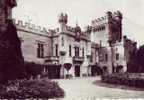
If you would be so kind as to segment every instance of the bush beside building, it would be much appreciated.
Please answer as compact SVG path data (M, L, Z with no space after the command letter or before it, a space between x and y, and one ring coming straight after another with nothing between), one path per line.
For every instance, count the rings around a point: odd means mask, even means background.
M22 81L23 80L17 81L11 81L7 84L0 87L1 91L0 92L0 98L3 99L3 98L6 99L19 99L36 98L43 98L47 99L52 98L62 98L64 97L64 93L63 89L59 87L59 86L56 82L52 82L52 81L45 79L47 80L34 80L24 81L26 80Z
M144 74L136 73L118 73L120 74L116 73L114 74L106 74L102 76L102 82L107 83L119 85L124 85L133 87L144 88L144 84L143 86L144 82Z

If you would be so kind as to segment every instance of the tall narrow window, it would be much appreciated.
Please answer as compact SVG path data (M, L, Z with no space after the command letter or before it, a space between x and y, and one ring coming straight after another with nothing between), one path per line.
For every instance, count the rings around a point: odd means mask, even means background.
M69 45L69 55L71 58L71 45Z
M78 57L79 57L79 47L75 47L75 56Z
M105 60L107 63L108 59L108 54L105 54Z
M40 43L38 43L37 52L37 57L39 58L43 58L44 56L44 44Z
M90 62L93 62L93 52L91 53Z
M119 55L120 54L116 53L116 60L119 60Z
M62 36L62 46L64 46L64 38Z
M55 44L55 56L58 56L58 44Z
M82 57L84 57L84 47L82 50Z

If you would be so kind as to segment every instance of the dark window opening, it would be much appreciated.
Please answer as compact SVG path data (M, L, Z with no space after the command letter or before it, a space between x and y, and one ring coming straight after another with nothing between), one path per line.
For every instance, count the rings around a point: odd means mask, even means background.
M55 44L55 56L58 56L58 44Z
M116 60L119 60L119 55L120 54L116 53Z
M84 54L84 47L82 50L82 57L86 56Z
M105 54L105 60L107 63L108 59L108 54Z
M64 38L62 36L62 46L64 46Z
M37 52L37 57L40 58L44 58L44 44L40 43L38 43Z
M72 53L71 55L71 45L69 45L69 55L71 58Z
M79 47L75 47L75 56L78 57L79 57Z

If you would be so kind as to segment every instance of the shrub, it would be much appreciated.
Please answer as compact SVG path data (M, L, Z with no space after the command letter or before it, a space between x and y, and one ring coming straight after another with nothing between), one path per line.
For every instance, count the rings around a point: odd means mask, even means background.
M43 65L37 64L33 62L25 62L24 67L26 71L26 78L28 78L29 79L32 75L35 79L37 75L40 75L43 69Z
M128 73L120 74L117 73L113 74L106 74L101 77L102 78L102 82L114 84L125 85L129 86L136 87L144 88L144 84L143 86L144 83L144 80L143 76L139 73L140 74L136 73L138 74L134 73Z
M48 80L42 79L44 80L33 80L25 81L27 80L23 81L14 81L8 82L10 83L1 87L0 98L16 98L20 99L31 98L60 98L64 97L64 92L62 88L60 88L57 82L53 82Z

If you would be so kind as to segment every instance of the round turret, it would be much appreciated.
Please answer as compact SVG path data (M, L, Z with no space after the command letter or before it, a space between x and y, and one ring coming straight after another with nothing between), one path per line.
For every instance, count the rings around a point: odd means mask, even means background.
M81 33L81 30L80 25L79 27L76 23L75 32L77 33Z
M61 13L59 16L59 21L58 19L59 23L67 24L68 20L68 15L65 13Z

